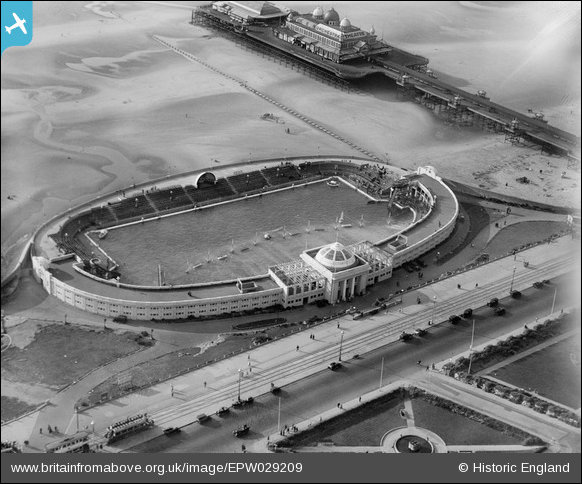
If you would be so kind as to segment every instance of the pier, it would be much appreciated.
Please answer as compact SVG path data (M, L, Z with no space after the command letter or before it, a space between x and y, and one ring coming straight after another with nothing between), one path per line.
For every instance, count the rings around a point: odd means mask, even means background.
M529 143L540 146L542 152L568 157L575 165L580 162L579 154L580 138L573 134L550 125L539 116L519 112L491 101L483 90L473 94L440 80L427 68L429 60L421 56L409 53L388 45L389 53L371 56L354 62L338 63L324 58L296 45L278 39L274 34L274 26L246 24L233 21L229 16L214 10L207 5L192 10L191 24L221 31L241 46L250 48L262 54L276 59L309 75L342 89L359 91L350 86L349 81L363 78L373 74L381 74L396 83L399 93L433 110L447 122L460 126L479 126L485 130L506 135L504 140L514 143Z

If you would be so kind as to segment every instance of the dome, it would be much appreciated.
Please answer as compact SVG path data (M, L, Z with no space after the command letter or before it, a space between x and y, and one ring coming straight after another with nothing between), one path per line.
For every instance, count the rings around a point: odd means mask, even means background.
M346 18L345 18L341 21L340 26L342 28L347 28L351 27L351 22Z
M324 13L322 7L318 6L313 11L312 16L315 18L323 18Z
M324 17L323 17L325 22L329 24L335 23L339 23L340 19L339 18L339 14L332 8L325 12Z
M345 248L342 244L336 242L321 248L316 255L315 259L326 268L335 272L336 271L347 269L356 265L357 261L354 255Z

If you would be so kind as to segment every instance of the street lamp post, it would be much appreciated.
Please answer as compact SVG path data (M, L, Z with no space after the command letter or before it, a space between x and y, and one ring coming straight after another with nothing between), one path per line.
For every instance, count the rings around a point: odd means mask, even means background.
M516 269L516 265L513 266L513 271L512 276L510 288L509 292L511 293L513 289L514 280Z
M242 400L241 399L241 383L242 369L239 368L238 371L239 376L238 381L238 401Z
M437 297L435 294L433 297L433 304L432 319L431 321L433 325L435 322L435 317L436 307Z
M343 342L344 331L342 330L340 334L340 343L339 354L339 358L338 358L341 363L342 360L341 356L342 352L342 348Z
M471 341L469 351L469 361L468 372L466 373L470 374L472 362L473 349L474 337L475 324L475 320L473 319L472 333L471 337Z

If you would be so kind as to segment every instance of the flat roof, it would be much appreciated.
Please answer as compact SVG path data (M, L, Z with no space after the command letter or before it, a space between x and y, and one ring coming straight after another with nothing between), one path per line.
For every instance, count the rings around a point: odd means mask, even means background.
M123 300L149 302L154 303L158 301L182 301L240 295L240 292L236 286L236 282L225 284L216 284L203 287L167 289L163 290L130 289L96 281L77 272L74 268L71 260L51 263L51 271L56 278L77 289L104 297ZM265 290L278 288L277 284L268 277L254 280L261 290ZM152 301L152 296L155 296L155 301ZM192 296L187 295L190 290Z

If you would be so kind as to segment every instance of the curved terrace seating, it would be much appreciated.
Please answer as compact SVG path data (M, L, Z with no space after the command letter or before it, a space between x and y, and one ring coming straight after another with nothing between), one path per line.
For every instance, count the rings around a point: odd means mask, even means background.
M294 180L301 178L301 175L295 166L296 165L283 165L275 167L267 168L261 170L262 174L269 184L273 186L285 183Z
M118 219L122 220L153 213L155 212L155 208L152 206L144 195L137 195L117 202L109 203L115 214Z
M235 193L225 178L219 178L214 185L206 187L198 188L191 185L186 185L184 188L188 196L196 203L205 202L205 201L214 200L235 195Z
M182 186L178 185L167 189L153 191L148 193L147 196L150 202L155 208L159 212L175 208L193 205L193 201L187 194Z
M252 171L254 172L244 173L228 177L228 180L233 187L238 193L242 193L254 190L257 190L269 185L268 181L265 178L260 171Z

